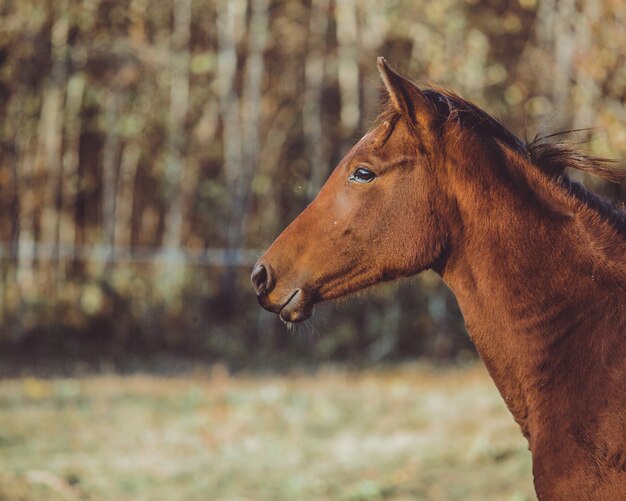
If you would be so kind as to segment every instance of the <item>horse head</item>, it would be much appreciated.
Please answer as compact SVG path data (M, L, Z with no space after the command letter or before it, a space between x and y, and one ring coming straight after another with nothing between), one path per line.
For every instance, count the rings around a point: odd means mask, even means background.
M389 96L389 102L377 125L360 140L339 163L312 203L282 232L254 267L251 279L261 305L288 322L299 322L310 317L317 302L341 297L381 282L415 274L433 265L441 257L446 241L446 224L442 215L446 201L445 193L438 188L442 182L436 164L438 143L433 136L435 114L431 103L415 85L391 70L383 59L378 58L379 69Z

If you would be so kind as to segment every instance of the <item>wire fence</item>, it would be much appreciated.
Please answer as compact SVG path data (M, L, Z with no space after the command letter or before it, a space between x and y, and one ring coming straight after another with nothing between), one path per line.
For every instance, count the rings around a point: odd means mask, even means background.
M102 245L94 245L50 244L32 241L21 241L17 243L0 243L0 259L6 260L37 261L71 261L117 263L160 264L226 267L251 267L263 253L261 249L191 248L146 247L129 247Z

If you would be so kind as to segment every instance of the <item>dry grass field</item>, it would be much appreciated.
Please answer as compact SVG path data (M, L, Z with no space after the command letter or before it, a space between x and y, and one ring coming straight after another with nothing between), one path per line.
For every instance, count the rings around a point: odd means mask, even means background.
M230 376L223 370L172 377L147 376L94 376L75 379L15 379L0 381L0 499L5 500L321 500L497 500L518 501L534 499L530 469L530 458L525 442L481 365L444 370L415 364L363 372L324 368L314 375L268 376Z

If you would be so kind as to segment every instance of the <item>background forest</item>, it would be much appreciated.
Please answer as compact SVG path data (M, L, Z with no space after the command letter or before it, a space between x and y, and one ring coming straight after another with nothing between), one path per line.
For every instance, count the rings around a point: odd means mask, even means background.
M472 352L454 299L432 273L406 283L382 287L361 299L323 307L301 335L290 335L276 318L259 308L249 283L250 266L279 232L310 202L338 160L372 123L382 92L374 60L381 54L399 71L422 83L430 81L450 87L503 120L517 135L531 137L538 131L591 127L571 137L589 154L626 159L626 4L621 0L230 0L150 2L146 0L1 0L0 7L0 341L3 373L14 371L30 360L40 368L77 359L131 369L135 361L164 355L224 362L235 368L245 366L278 367L296 361L378 361L427 356L446 360ZM625 200L626 186L604 185L593 178L578 178L599 192Z

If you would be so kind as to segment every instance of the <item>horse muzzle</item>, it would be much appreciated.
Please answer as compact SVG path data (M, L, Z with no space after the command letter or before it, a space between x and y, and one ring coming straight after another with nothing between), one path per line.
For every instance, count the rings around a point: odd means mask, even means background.
M256 293L259 304L265 309L278 315L285 322L297 323L310 318L314 310L314 300L300 288L291 288L283 289L277 286L277 279L270 265L266 263L258 262L252 270L251 281Z

